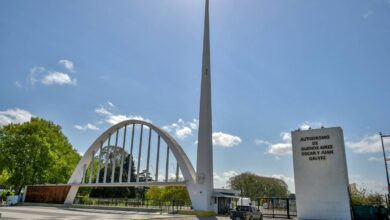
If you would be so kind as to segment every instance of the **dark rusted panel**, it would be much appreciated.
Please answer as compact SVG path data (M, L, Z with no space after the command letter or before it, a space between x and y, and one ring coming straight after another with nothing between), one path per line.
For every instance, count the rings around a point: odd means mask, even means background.
M63 204L69 191L71 186L65 185L62 185L58 186L28 186L26 195L25 202L42 203L48 203Z

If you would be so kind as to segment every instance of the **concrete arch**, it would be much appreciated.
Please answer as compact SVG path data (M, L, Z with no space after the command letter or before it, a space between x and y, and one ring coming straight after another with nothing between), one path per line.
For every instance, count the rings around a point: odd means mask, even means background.
M86 167L88 167L92 160L95 153L99 151L101 144L105 142L109 138L110 134L112 134L116 132L120 129L130 125L141 125L149 127L150 129L158 134L164 140L176 159L182 173L190 195L196 183L196 173L194 168L192 164L187 156L181 147L171 135L162 129L148 122L139 120L126 120L115 125L111 127L101 134L93 143L84 154L82 158L79 162L74 171L68 182L68 184L72 186L69 192L65 202L67 204L72 204L75 197L78 189L82 182L84 177Z

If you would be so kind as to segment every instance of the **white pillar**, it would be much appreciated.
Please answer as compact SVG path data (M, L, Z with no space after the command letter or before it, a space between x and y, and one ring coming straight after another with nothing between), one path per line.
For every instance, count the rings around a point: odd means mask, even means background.
M197 165L196 192L193 192L198 201L194 201L194 208L198 210L212 211L211 200L213 189L213 156L212 133L212 118L211 95L211 79L210 56L209 18L209 1L206 0L205 11L204 31L203 50L202 70L201 89L200 106L199 123L198 138L197 161Z

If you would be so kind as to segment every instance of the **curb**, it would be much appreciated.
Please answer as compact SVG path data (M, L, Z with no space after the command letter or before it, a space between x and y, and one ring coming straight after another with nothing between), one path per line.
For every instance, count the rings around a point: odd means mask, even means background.
M73 208L90 209L108 210L125 211L148 212L149 213L161 212L161 209L151 208L128 207L112 206L107 206L87 205L71 205L59 204L39 203L19 203L18 206L34 206L53 207L65 208L69 209Z

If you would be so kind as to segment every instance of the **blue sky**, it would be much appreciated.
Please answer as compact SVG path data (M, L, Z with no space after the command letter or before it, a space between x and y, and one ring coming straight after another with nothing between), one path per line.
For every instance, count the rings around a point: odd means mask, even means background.
M293 188L293 170L289 132L300 127L341 126L344 131L350 180L374 191L383 192L386 184L384 165L382 160L378 132L390 132L389 122L390 108L389 98L390 66L390 0L331 1L210 0L213 122L215 145L214 150L215 186L224 186L227 178L236 173L248 171L261 175L281 177ZM169 128L194 163L196 159L196 122L199 108L204 2L197 0L65 1L15 1L5 0L0 2L0 125L28 120L31 115L48 119L60 125L74 147L82 153L106 129L119 120L136 117L150 120L158 126Z

